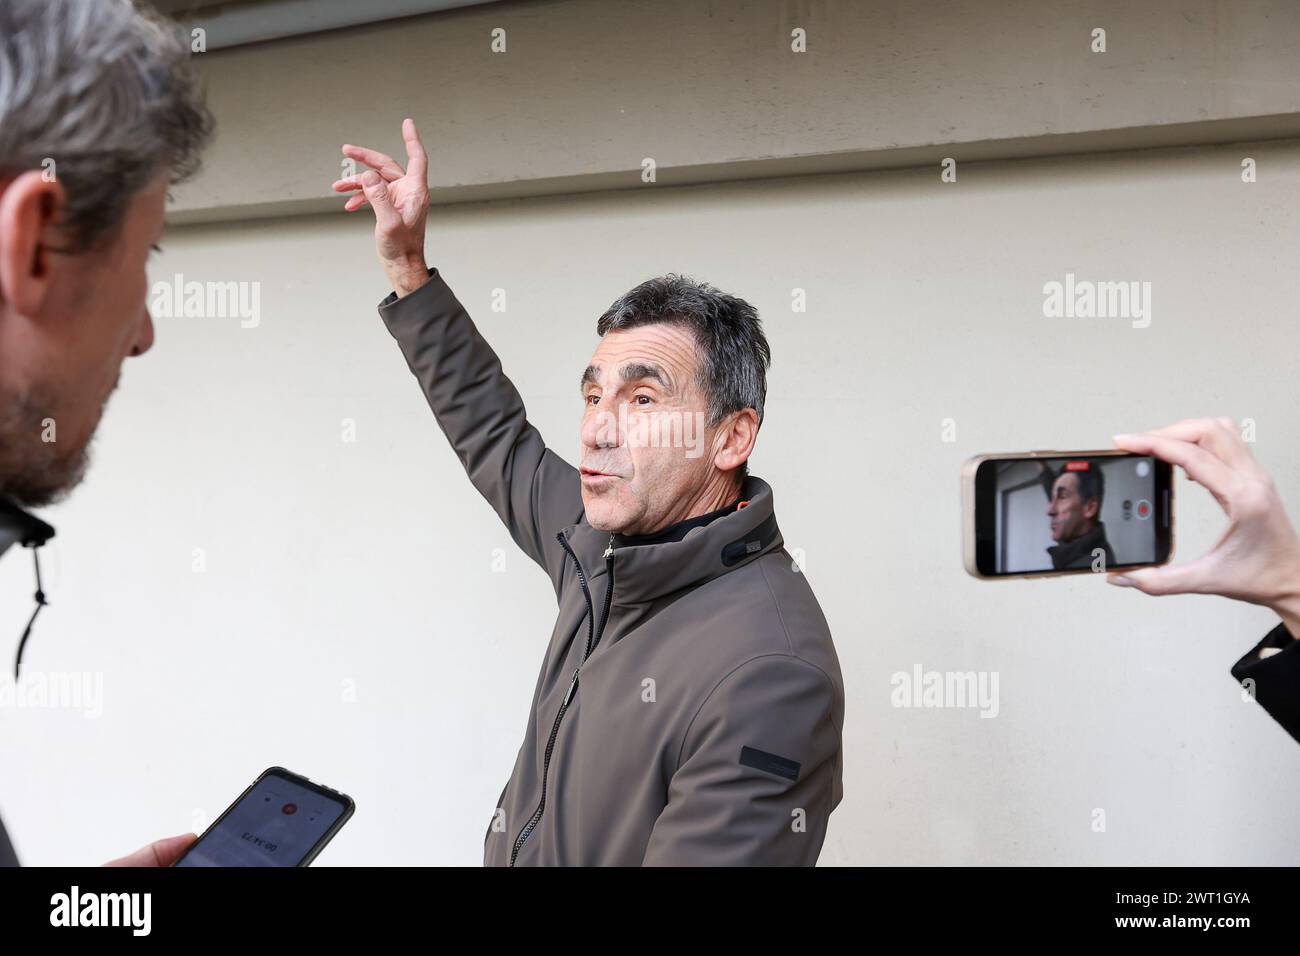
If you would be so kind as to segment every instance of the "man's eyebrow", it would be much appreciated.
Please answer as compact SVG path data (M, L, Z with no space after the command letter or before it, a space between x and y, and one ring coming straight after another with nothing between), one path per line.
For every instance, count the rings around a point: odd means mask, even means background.
M634 362L624 365L620 370L621 379L625 382L629 382L647 379L657 382L660 386L666 389L671 388L666 375L659 366L650 363ZM589 384L599 384L600 366L588 365L583 373L580 385L583 390Z
M662 387L666 389L670 388L667 377L659 367L652 364L635 362L624 365L620 372L622 379L626 382L648 379L655 381Z

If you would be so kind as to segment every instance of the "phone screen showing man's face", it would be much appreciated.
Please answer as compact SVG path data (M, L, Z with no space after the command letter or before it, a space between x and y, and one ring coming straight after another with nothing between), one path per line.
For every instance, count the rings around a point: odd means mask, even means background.
M1168 524L1167 465L1147 456L1085 456L1077 457L1008 459L985 462L980 469L993 471L981 476L986 487L984 524L992 533L994 574L1013 574L1040 572L1083 571L1105 572L1118 568L1157 563L1167 558Z
M185 855L176 865L180 867L216 866L221 867L297 867L346 810L344 803L282 777L267 773Z

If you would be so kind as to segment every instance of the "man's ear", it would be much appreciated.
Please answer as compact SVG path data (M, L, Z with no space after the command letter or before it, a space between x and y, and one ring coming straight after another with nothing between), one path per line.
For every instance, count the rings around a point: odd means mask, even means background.
M714 466L721 471L728 472L740 467L751 455L755 444L759 423L756 411L750 407L733 414L729 423L723 425L721 431L722 441L714 456Z
M65 193L58 180L47 180L42 171L28 171L15 178L0 193L0 299L22 315L31 316L38 314L50 286L51 276L51 249L47 243L65 203Z
M1100 511L1100 501L1096 498L1090 498L1085 502L1084 511L1085 518L1094 518L1098 516Z

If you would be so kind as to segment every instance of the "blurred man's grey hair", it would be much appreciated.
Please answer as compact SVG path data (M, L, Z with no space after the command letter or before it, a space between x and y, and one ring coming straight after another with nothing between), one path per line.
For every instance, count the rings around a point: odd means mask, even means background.
M65 190L67 205L60 221L68 252L82 252L113 236L134 197L154 176L166 170L174 183L196 172L201 151L211 135L213 124L190 61L190 53L175 27L150 8L126 0L0 0L0 178L32 170L49 170Z

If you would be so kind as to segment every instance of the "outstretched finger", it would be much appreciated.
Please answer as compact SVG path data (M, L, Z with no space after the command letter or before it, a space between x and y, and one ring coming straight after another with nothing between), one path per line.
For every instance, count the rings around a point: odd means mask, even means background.
M427 156L413 119L408 118L404 120L402 129L408 160L408 170L410 174L421 182L427 183Z
M1250 468L1254 463L1253 455L1242 440L1232 419L1222 417L1214 418L1189 419L1154 430L1149 433L1195 443L1206 449L1230 467L1241 470Z
M1163 460L1182 467L1189 477L1206 487L1226 510L1227 502L1240 479L1226 464L1205 449L1194 443L1151 433L1137 435L1117 435L1114 440L1118 447L1137 454L1151 454Z
M364 163L372 168L386 180L390 182L403 177L406 173L399 164L391 157L375 150L350 144L344 144L341 151L350 158Z
M335 181L331 186L332 190L338 192L349 192L362 189L361 174L353 176L345 177Z

